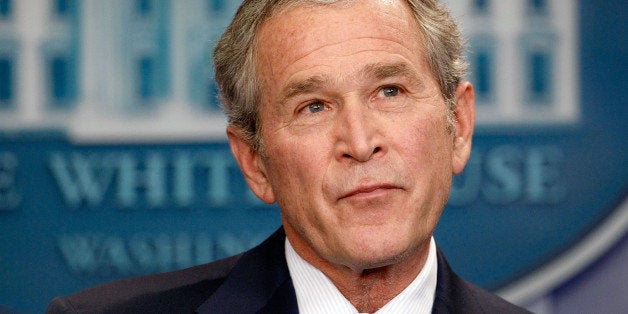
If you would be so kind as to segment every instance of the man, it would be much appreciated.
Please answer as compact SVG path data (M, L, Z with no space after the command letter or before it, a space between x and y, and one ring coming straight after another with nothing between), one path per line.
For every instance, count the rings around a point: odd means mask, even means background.
M474 98L472 84L460 81L466 66L461 58L462 44L455 24L441 6L430 0L280 1L246 0L218 44L215 53L216 78L230 123L227 132L232 150L252 191L266 203L278 202L284 227L258 247L234 258L182 271L119 281L52 302L49 312L174 312L243 313L255 312L412 313L442 312L469 313L516 313L525 311L456 277L435 245L432 235L449 194L452 175L462 171L470 154L474 120Z

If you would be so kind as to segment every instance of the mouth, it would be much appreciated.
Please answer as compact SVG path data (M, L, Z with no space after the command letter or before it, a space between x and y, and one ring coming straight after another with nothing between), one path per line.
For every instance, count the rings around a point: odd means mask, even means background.
M340 197L339 200L347 199L352 198L365 198L376 197L387 193L395 189L399 188L395 186L390 184L377 184L373 185L361 186L348 192Z

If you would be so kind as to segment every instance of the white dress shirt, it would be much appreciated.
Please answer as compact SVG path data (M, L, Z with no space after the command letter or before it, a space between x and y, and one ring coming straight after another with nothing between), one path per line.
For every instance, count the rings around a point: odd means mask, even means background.
M338 313L357 314L357 310L340 292L326 275L299 256L286 238L285 245L285 253L290 274L292 279L296 294L299 313L303 314ZM434 239L431 238L428 256L424 267L415 279L399 294L376 312L378 314L401 313L431 313L435 295L437 275L436 249Z

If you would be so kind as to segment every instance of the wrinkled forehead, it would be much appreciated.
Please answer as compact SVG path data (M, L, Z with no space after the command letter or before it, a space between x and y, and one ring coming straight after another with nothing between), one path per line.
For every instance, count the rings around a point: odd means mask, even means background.
M411 29L418 34L420 31L415 17L408 1L404 0L279 0L275 1L262 12L264 16L256 31L258 39L262 30L269 24L280 24L283 19L293 11L307 11L312 12L325 10L329 13L335 12L339 15L348 15L355 7L367 7L371 8L373 17L379 13L384 13L397 18L402 15L402 19L397 22L404 25L400 28ZM364 21L364 25L372 24L373 20L368 19ZM341 27L336 30L340 33L346 27ZM296 34L293 31L291 35ZM348 20L345 22L352 22Z
M407 22L415 22L409 2L405 0L275 0L272 5L267 6L266 10L262 13L264 17L261 24L257 30L257 33L269 20L273 20L281 17L290 11L297 9L305 9L324 8L340 10L350 9L358 5L367 5L371 7L375 10L387 9L391 11L406 11Z
M271 17L277 14L280 14L300 6L301 7L326 6L340 8L345 8L349 7L357 2L364 1L362 0L280 0L275 2L272 9L269 13L268 17ZM396 1L397 0L382 0L386 2Z
M405 1L401 0L372 0L346 1L303 1L286 6L265 20L258 31L256 46L256 55L259 72L266 61L273 60L272 72L283 72L281 64L287 65L307 56L314 54L326 55L322 52L331 52L335 49L342 50L352 50L351 45L358 50L378 49L382 47L372 47L364 45L376 43L373 39L379 39L380 44L386 46L398 45L407 50L409 54L421 54L423 49L418 25ZM341 50L333 54L342 54Z

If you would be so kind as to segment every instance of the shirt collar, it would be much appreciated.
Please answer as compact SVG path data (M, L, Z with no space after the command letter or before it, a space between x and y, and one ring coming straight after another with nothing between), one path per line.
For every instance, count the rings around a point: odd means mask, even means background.
M326 275L299 256L286 237L285 246L285 253L288 266L295 290L299 312L304 314L315 313L358 313L354 306L345 298ZM430 313L433 305L437 281L437 264L435 240L431 238L429 252L424 267L414 280L398 295L376 312L377 314L400 313Z

